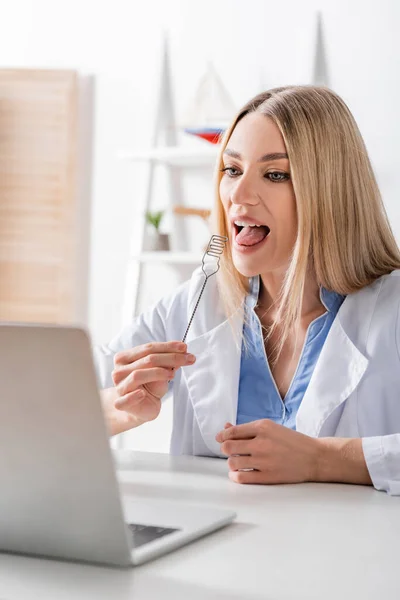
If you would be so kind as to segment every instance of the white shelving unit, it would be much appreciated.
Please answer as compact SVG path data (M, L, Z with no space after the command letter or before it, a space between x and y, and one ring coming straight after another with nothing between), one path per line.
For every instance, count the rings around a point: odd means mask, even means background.
M177 132L175 122L170 79L168 49L165 41L164 53L161 68L158 108L151 147L147 149L135 151L124 150L118 153L119 159L133 165L143 163L148 165L148 177L143 205L141 231L136 222L135 231L132 235L122 314L123 325L131 322L136 313L139 297L142 267L146 264L166 264L181 267L201 264L202 253L186 251L189 246L185 226L181 217L172 214L172 225L173 249L167 252L143 252L146 232L145 213L151 207L154 188L154 180L157 168L161 166L166 170L171 208L175 205L184 204L183 197L181 175L184 169L211 169L216 163L219 147L206 141L198 139L188 139L185 145L178 145Z
M202 255L194 252L157 252L154 251L150 252L143 252L139 254L131 256L131 260L143 263L157 263L180 264L194 265L200 263L202 259Z
M209 144L207 147L208 142L203 142L199 141L199 145L203 143L204 145L197 148L181 146L171 147L162 147L150 149L140 152L121 152L118 157L122 160L130 162L144 162L148 161L161 164L178 167L195 167L212 166L216 161L218 154L218 146Z

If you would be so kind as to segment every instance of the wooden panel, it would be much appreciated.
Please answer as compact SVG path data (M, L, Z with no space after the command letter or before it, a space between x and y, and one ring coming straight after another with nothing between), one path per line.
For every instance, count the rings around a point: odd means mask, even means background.
M0 320L34 321L66 323L74 319L76 211L76 167L78 91L76 73L70 71L20 70L0 70Z

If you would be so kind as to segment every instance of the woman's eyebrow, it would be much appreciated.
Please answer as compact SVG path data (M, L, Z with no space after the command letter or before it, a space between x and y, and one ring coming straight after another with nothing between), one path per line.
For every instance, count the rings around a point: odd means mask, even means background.
M287 153L282 153L276 152L278 153L273 153L267 154L261 157L257 162L262 163L260 162L264 162L271 161L281 159L288 159L288 157Z
M287 153L277 152L275 153L270 153L263 156L257 161L259 163L271 161L281 159L288 159L288 157ZM224 154L225 154L233 158L235 158L241 160L241 155L237 152L233 150L227 149L225 149Z

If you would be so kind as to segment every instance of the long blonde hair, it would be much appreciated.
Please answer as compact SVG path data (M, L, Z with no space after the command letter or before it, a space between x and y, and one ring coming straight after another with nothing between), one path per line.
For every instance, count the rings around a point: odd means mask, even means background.
M255 97L242 108L225 134L222 141L216 176L216 200L212 217L214 228L220 234L229 237L228 247L222 258L218 281L222 301L228 318L241 306L248 291L248 280L237 271L232 262L230 234L219 193L223 165L222 156L233 131L240 120L249 113L257 112L271 119L279 129L283 137L289 159L298 217L298 232L291 259L280 294L277 317L271 328L270 333L279 325L282 329L277 357L290 333L300 321L302 303L307 271L312 268L318 283L327 289L346 295L357 291L383 275L400 268L400 253L388 220L365 145L353 116L342 99L330 89L313 86L289 86L270 90Z

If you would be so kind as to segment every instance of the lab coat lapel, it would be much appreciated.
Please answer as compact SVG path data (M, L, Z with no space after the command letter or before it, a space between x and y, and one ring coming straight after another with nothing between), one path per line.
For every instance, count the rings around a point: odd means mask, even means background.
M243 323L243 310L241 309L230 321L226 320L212 330L193 340L188 343L188 351L196 355L196 362L193 366L183 369L183 376L186 381L190 398L203 439L210 450L217 455L221 455L220 444L215 441L215 434L222 429L226 422L236 423L241 351L241 339Z
M354 312L355 304L350 312L347 305L342 315L340 310L333 323L323 348L297 415L296 426L297 430L311 436L318 436L324 424L333 411L345 401L356 388L365 372L369 361L350 338L346 331L350 328L357 331L357 324L353 322L363 317L368 321L368 314L361 315ZM355 302L353 298L348 297L343 304ZM351 316L353 323L348 321Z

